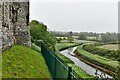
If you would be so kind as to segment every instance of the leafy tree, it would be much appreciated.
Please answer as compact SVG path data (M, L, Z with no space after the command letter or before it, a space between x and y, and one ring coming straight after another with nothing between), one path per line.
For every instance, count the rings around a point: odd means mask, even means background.
M118 41L120 44L120 33L116 36L118 36Z
M75 39L71 36L68 36L67 39L69 42L73 42L74 40Z
M73 32L72 31L68 32L70 37L71 36L73 35Z
M40 40L44 41L45 45L46 43L48 47L50 46L54 46L56 42L56 40L52 33L48 32L47 30L47 26L45 25L41 22L35 21L37 20L32 20L30 23L30 33L32 37L32 42L34 40L35 41ZM38 43L38 45L39 45L39 44Z
M118 36L112 33L107 33L109 32L106 33L101 35L102 42L114 42L118 41Z
M87 39L85 34L80 34L78 37L79 40L86 40Z
M63 39L64 40L66 40L65 36Z
M61 36L60 38L56 38L57 42L60 43L62 39Z

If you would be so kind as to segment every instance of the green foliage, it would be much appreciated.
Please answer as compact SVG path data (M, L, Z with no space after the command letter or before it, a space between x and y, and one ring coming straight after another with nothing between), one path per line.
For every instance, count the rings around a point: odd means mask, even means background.
M119 61L119 66L117 68L117 72L116 70L117 75L116 76L118 77L115 77L120 79L120 63Z
M16 45L14 46L10 49L4 52L3 51L2 58L2 78L49 78L50 80L51 76L50 73L43 57L42 54L35 51L27 47Z
M47 32L47 26L42 23L37 22L39 21L33 20L30 22L30 33L34 40L35 38L37 40L42 39L42 37L44 34L44 32ZM40 34L41 34L41 35L40 36Z
M38 40L42 40L46 45L47 43L48 48L50 46L54 46L56 44L56 40L53 34L47 31L47 26L45 25L41 22L35 21L37 20L32 20L30 23L30 33L32 37L32 42L34 38L34 42ZM39 45L39 44L38 43L38 45Z
M60 38L56 38L57 42L60 43L62 39L61 36Z
M74 40L75 39L71 36L68 36L67 39L69 42L73 42Z
M110 59L119 60L120 56L120 51L118 50L112 50L100 48L96 47L97 46L102 45L97 43L99 45L91 44L85 45L84 44L83 49L92 53L92 54L96 54L102 56L104 56Z
M64 40L66 40L65 36L63 39Z
M68 36L72 36L73 34L73 32L71 31L67 33L70 35Z
M87 40L87 38L85 34L81 34L78 36L78 40Z
M91 78L95 78L94 77L90 75L85 71L83 70L79 67L74 64L68 63L69 66L72 67L73 70L79 75L81 75L79 76L85 80L94 80Z
M119 46L120 44L105 44L107 45L97 46L99 48L111 50L118 50L119 48Z
M115 34L105 33L107 34L102 34L101 36L102 42L113 42L118 41L118 36L113 35Z

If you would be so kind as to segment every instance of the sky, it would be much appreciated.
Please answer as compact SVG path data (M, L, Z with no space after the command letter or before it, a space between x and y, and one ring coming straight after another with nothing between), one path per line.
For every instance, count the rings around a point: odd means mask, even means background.
M118 32L118 1L120 0L30 0L30 21L33 20L37 20L44 23L46 26L47 24L48 29L54 31L63 31L84 32L95 32L99 33L104 32Z

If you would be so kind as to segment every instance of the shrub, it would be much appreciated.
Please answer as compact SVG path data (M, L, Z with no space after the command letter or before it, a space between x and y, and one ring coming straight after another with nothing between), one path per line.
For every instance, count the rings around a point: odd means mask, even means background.
M95 47L103 44L99 43L96 43L94 44L89 44L83 45L83 49L87 51L92 53L93 54L97 54L98 55L107 57L111 59L111 58L119 61L120 59L120 51L118 50L111 50L99 48Z

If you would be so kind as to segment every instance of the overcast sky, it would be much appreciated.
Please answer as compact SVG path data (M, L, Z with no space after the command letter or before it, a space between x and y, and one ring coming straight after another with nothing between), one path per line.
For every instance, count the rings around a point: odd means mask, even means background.
M49 30L56 31L63 31L86 32L118 32L118 0L35 0L37 1L29 0L31 1L30 6L30 21L34 19L34 20L38 20L38 21L42 22L47 25Z

